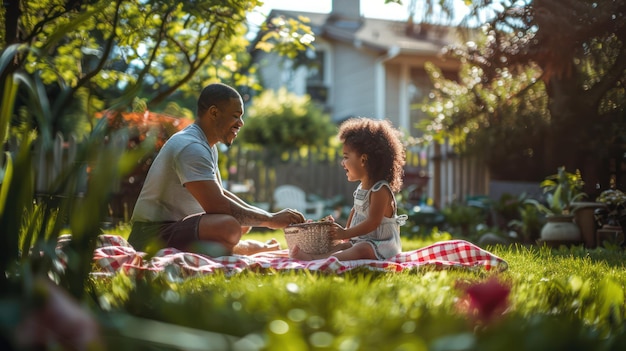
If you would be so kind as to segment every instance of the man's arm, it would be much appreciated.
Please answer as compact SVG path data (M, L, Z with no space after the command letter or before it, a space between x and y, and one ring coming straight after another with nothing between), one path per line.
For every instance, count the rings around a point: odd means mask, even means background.
M223 190L224 195L226 196L240 205L245 208L252 209L256 211L260 211L264 213L268 212L264 210L255 206L249 204L244 201L235 194L227 190L222 188Z
M274 229L281 228L293 223L300 223L304 221L303 215L296 211L290 210L284 210L277 213L269 213L261 209L249 205L231 193L226 192L216 180L208 180L206 181L197 181L189 182L185 184L186 189L194 196L206 213L211 214L227 214L232 216L239 221L242 226L250 227L261 226Z

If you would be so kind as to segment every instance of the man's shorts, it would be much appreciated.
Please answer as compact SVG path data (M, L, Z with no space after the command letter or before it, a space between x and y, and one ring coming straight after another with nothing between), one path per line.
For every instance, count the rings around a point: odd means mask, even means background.
M137 251L155 252L159 249L166 247L170 247L185 251L189 250L192 245L199 241L198 232L199 222L203 213L189 216L179 221L155 222L133 222L131 232L129 236L128 241Z

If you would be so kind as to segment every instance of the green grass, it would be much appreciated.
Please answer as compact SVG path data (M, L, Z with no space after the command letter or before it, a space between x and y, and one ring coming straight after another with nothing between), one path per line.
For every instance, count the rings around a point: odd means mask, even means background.
M587 250L580 247L554 249L522 246L495 246L487 249L509 262L509 270L500 273L457 269L441 270L431 268L399 273L386 273L357 270L338 275L299 271L284 271L260 273L248 272L228 277L220 273L180 281L163 274L154 278L140 279L119 275L111 280L95 282L97 293L109 312L126 313L143 319L161 321L177 327L181 326L233 336L248 349L289 350L619 350L626 342L624 298L626 275L624 250L617 248ZM505 310L496 310L491 319L479 319L467 307L466 287L494 279L502 286L510 288ZM411 250L448 237L444 235L434 238L404 240L404 250ZM181 349L181 332L172 329L169 346L160 342L158 349ZM283 241L281 232L254 232L247 237L263 241L273 237Z

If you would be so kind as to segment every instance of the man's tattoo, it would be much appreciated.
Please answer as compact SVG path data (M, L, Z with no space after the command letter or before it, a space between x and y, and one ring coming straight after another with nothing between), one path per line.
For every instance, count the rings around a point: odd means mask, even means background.
M256 211L249 209L245 209L239 206L232 206L231 212L234 218L238 220L242 226L259 226L269 219L266 213Z

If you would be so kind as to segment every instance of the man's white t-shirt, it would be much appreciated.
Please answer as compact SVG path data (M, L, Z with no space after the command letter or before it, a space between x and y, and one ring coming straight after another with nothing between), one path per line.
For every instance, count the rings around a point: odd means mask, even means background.
M192 124L170 137L159 152L148 172L146 179L134 208L131 221L136 222L151 222L178 221L190 215L205 212L200 205L184 186L188 181L219 180L218 155L216 146L211 147L204 133L197 124Z

